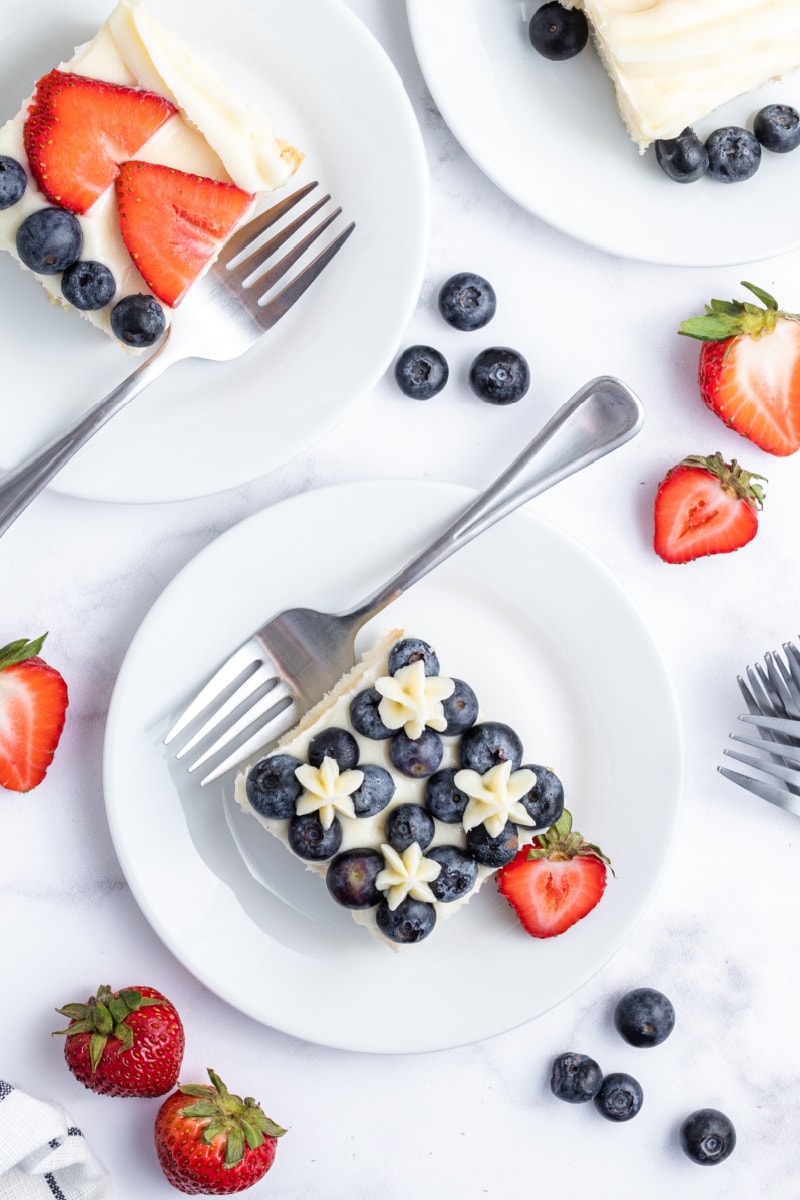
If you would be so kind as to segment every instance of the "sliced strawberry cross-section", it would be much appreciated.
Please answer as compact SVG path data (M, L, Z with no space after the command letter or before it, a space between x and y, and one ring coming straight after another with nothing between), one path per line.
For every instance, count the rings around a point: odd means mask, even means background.
M30 790L42 781L51 762L63 729L68 701L67 685L59 672L37 655L44 640L45 635L31 642L21 639L0 649L0 787L22 792Z
M142 276L154 294L167 305L175 307L205 268L216 256L224 242L252 205L254 197L235 185L180 171L166 166L140 161L122 163L115 185L118 203L120 229L127 249Z
M38 186L50 201L76 213L85 213L116 178L119 163L135 156L144 144L178 110L162 96L142 89L117 85L54 69L38 81L24 124L23 141L30 168Z

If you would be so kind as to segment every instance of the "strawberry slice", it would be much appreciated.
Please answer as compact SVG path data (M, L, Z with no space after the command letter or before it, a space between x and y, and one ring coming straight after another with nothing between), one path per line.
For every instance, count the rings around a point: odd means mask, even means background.
M718 452L710 456L689 456L669 471L657 489L654 510L654 550L664 560L671 563L684 563L702 556L731 552L742 547L755 537L758 527L758 510L763 507L764 495L761 486L752 481L765 477L747 472L734 459L728 465Z
M702 398L708 407L737 432L768 452L780 456L790 455L800 449L800 315L780 311L773 296L752 284L742 282L762 303L763 307L750 302L712 300L703 316L683 321L678 332L702 340L699 362L699 383Z
M179 171L166 166L139 161L122 163L116 182L120 229L127 249L145 281L156 296L169 306L175 307L195 280L215 257L224 242L253 203L253 196L234 185Z
M10 790L28 792L42 781L51 762L63 729L68 701L67 687L61 675L38 656L46 634L34 641L18 640L0 649L0 785Z
M55 69L39 81L24 124L23 141L31 171L41 191L54 203L76 213L85 213L115 179L120 162L133 157L150 137L177 111L166 99L153 92L104 82Z
M537 836L532 846L522 848L511 861L497 875L498 887L516 913L525 931L533 937L544 939L559 935L581 920L598 904L604 893L610 861L597 846L586 842L580 834L572 830L572 816L566 808L559 820L552 828Z

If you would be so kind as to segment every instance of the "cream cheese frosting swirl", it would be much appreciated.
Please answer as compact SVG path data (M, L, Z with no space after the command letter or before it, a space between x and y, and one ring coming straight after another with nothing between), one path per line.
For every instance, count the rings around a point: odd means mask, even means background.
M385 893L388 906L393 912L407 896L417 900L434 903L436 898L429 885L441 873L441 864L425 857L418 842L413 842L401 853L386 843L380 847L384 857L385 867L376 877L376 887Z
M483 824L491 837L498 837L508 821L533 827L534 821L520 802L536 783L536 774L529 768L523 768L513 771L511 762L507 760L497 764L482 774L470 769L462 769L454 775L454 785L469 797L463 818L464 828L468 831Z
M440 732L446 728L448 723L444 713L442 701L451 695L455 687L454 681L447 677L438 675L426 676L423 660L416 660L401 668L394 675L381 677L376 680L375 687L382 697L378 709L382 722L391 730L402 729L411 740L418 739L426 726Z
M356 818L352 794L363 784L364 772L356 769L341 771L335 759L326 755L318 768L306 762L295 770L295 776L305 789L296 804L296 815L305 815L316 812L324 829L329 829L337 812L347 817Z

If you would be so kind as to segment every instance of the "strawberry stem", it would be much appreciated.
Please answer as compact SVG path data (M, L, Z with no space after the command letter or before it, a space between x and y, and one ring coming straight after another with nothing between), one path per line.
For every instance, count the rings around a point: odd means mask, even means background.
M780 319L800 321L800 315L780 311L775 297L754 284L742 281L742 286L746 288L761 301L763 308L751 302L725 301L714 299L707 305L705 315L688 319L682 322L678 330L680 334L704 341L725 341L737 336L750 336L756 338L773 330Z

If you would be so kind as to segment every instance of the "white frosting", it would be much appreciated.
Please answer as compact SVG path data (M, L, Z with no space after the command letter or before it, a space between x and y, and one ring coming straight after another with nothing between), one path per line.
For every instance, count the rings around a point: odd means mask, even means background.
M376 689L383 697L379 707L379 714L384 724L390 729L397 730L402 728L409 738L418 739L426 726L440 732L446 728L447 720L444 715L442 700L451 695L455 686L453 680L443 676L426 676L423 661L417 660L389 675L378 678L375 684Z
M527 767L513 772L511 761L505 761L497 764L482 774L470 769L463 769L457 772L454 782L470 799L464 813L463 822L465 829L469 830L483 824L491 837L498 837L508 821L533 827L534 821L519 801L536 784L536 774Z
M364 776L362 771L355 769L341 772L335 759L325 755L319 768L306 762L296 769L295 775L305 790L297 802L296 811L299 816L318 812L321 825L325 830L329 829L337 812L346 817L356 818L352 795L362 784Z
M388 844L381 845L385 863L384 869L378 873L375 882L378 889L385 892L389 909L393 911L408 897L432 904L436 902L436 898L429 885L441 873L441 864L424 856L420 844L413 842L401 853Z

